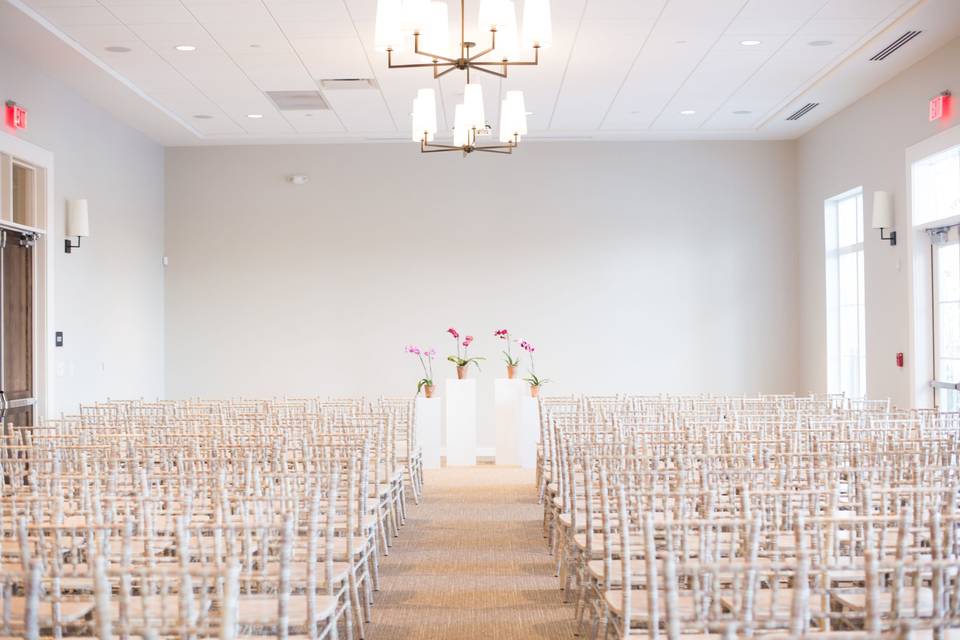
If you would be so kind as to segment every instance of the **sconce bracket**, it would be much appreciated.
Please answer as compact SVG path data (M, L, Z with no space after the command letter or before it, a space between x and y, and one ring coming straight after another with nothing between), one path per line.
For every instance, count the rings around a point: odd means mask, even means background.
M891 246L896 246L897 242L897 235L896 231L892 231L889 236L884 236L884 229L882 228L880 229L881 235L881 239L889 241Z
M70 239L65 239L65 253L69 254L72 253L72 249L80 247L80 237L78 237L76 244L72 244Z

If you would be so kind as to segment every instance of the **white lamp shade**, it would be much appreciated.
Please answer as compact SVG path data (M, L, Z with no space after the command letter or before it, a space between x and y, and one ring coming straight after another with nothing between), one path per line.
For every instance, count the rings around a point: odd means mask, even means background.
M515 3L511 0L504 0L503 19L503 23L499 28L496 35L496 46L494 50L490 55L497 59L501 59L514 60L518 59L519 37L517 25Z
M511 124L515 129L515 133L522 135L528 134L527 125L527 114L523 92L519 90L506 91L506 96L505 100L510 103L509 108L511 112Z
M511 104L506 99L502 101L501 106L499 132L499 141L502 143L508 143L514 140L514 136L516 127L513 125L512 116L513 115L510 108Z
M467 128L472 129L484 129L486 124L483 101L482 86L477 83L470 83L465 86L464 93L464 123Z
M437 133L437 118L435 90L428 88L418 90L417 99L420 99L420 106L423 111L423 125L428 132L432 134Z
M403 0L402 4L401 19L401 29L407 33L422 32L426 27L429 19L430 9L430 0Z
M411 137L414 142L422 142L425 135L427 143L432 141L437 130L436 123L436 109L434 93L433 89L421 89L413 102L412 125Z
M894 227L894 215L892 194L884 191L876 191L873 195L872 229L889 229Z
M85 199L73 199L67 201L67 210L64 236L68 237L89 237L88 201Z
M463 146L467 145L468 137L468 128L466 122L466 112L464 104L458 104L455 108L453 142L453 146Z
M449 29L448 8L446 2L435 1L429 3L426 25L421 32L419 50L440 55L445 55L449 46Z
M400 51L404 40L401 26L402 6L402 0L378 0L377 6L375 30L375 51L384 52L390 49L394 51Z
M429 129L428 105L424 99L418 97L413 100L411 139L415 142L422 142L426 136L427 143L433 141L433 133Z
M493 29L500 29L505 25L506 15L506 5L505 0L481 0L478 13L478 29L484 32Z
M552 26L550 4L549 0L525 0L523 12L522 43L523 47L531 47L538 45L543 48L549 48L552 44Z

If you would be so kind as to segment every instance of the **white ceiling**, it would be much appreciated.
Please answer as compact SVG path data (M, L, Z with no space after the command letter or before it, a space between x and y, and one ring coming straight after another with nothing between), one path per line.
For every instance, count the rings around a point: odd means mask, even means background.
M796 137L960 34L960 0L552 0L554 45L542 51L540 66L512 69L508 80L482 75L489 121L495 122L499 94L508 89L523 89L530 115L530 139L763 139ZM82 73L61 54L46 56L48 70L77 85L97 73L97 88L90 96L165 144L221 144L269 142L372 141L406 138L412 99L418 87L437 86L443 127L451 125L453 108L462 95L464 75L456 71L435 82L428 69L391 70L372 46L376 0L6 0L9 4L0 15L0 36L13 33L24 20L43 28L43 40L31 39L31 53L40 56L42 47L71 47L70 55L86 57ZM321 78L375 78L380 89L323 91L331 110L279 112L264 91L317 90ZM884 62L869 62L870 57L910 28L925 32ZM478 0L467 0L468 35L481 44L486 40L472 29ZM785 117L809 101L822 104L796 123ZM451 34L459 20L459 2L450 0ZM176 51L180 44L194 45L196 52ZM111 53L106 47L128 47L129 53ZM742 46L743 40L760 40L758 46Z

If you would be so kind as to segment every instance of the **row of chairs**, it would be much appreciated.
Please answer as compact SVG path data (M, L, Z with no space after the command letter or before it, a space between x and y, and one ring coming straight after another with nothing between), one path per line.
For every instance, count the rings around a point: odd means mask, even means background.
M561 588L573 603L580 633L598 637L707 637L794 634L825 639L837 633L866 636L958 633L960 596L958 561L960 420L956 414L896 411L886 402L854 402L835 396L687 397L655 396L559 397L541 399L541 433L537 485L544 508L544 533L554 557Z
M381 564L406 523L409 493L419 503L422 481L411 400L283 400L265 401L106 402L81 408L81 413L27 428L6 427L0 449L0 561L1 634L28 637L240 637L365 638Z

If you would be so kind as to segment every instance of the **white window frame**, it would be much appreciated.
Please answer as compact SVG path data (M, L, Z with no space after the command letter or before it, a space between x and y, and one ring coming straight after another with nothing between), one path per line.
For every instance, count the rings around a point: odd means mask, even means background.
M827 367L828 393L842 394L852 398L861 398L867 395L866 363L864 255L863 222L863 190L861 186L827 199L824 204L825 244ZM849 350L845 351L841 339L841 328L845 310L849 312L852 308L856 316L857 330L857 344L853 350L858 370L856 386L845 388L843 381L843 371L847 360L851 358ZM840 257L851 254L857 255L856 304L841 305ZM857 242L840 247L839 233L840 225L839 212L840 204L851 199L856 200L857 230Z
M931 266L931 241L925 229L960 223L960 215L947 211L934 221L917 211L919 204L917 186L914 182L914 165L960 145L960 126L954 126L907 148L905 154L906 214L902 231L898 236L904 238L908 258L905 262L907 273L909 316L909 338L906 366L909 379L910 406L922 408L932 408L936 406L936 392L931 383L935 374L935 349L933 341L933 270Z

